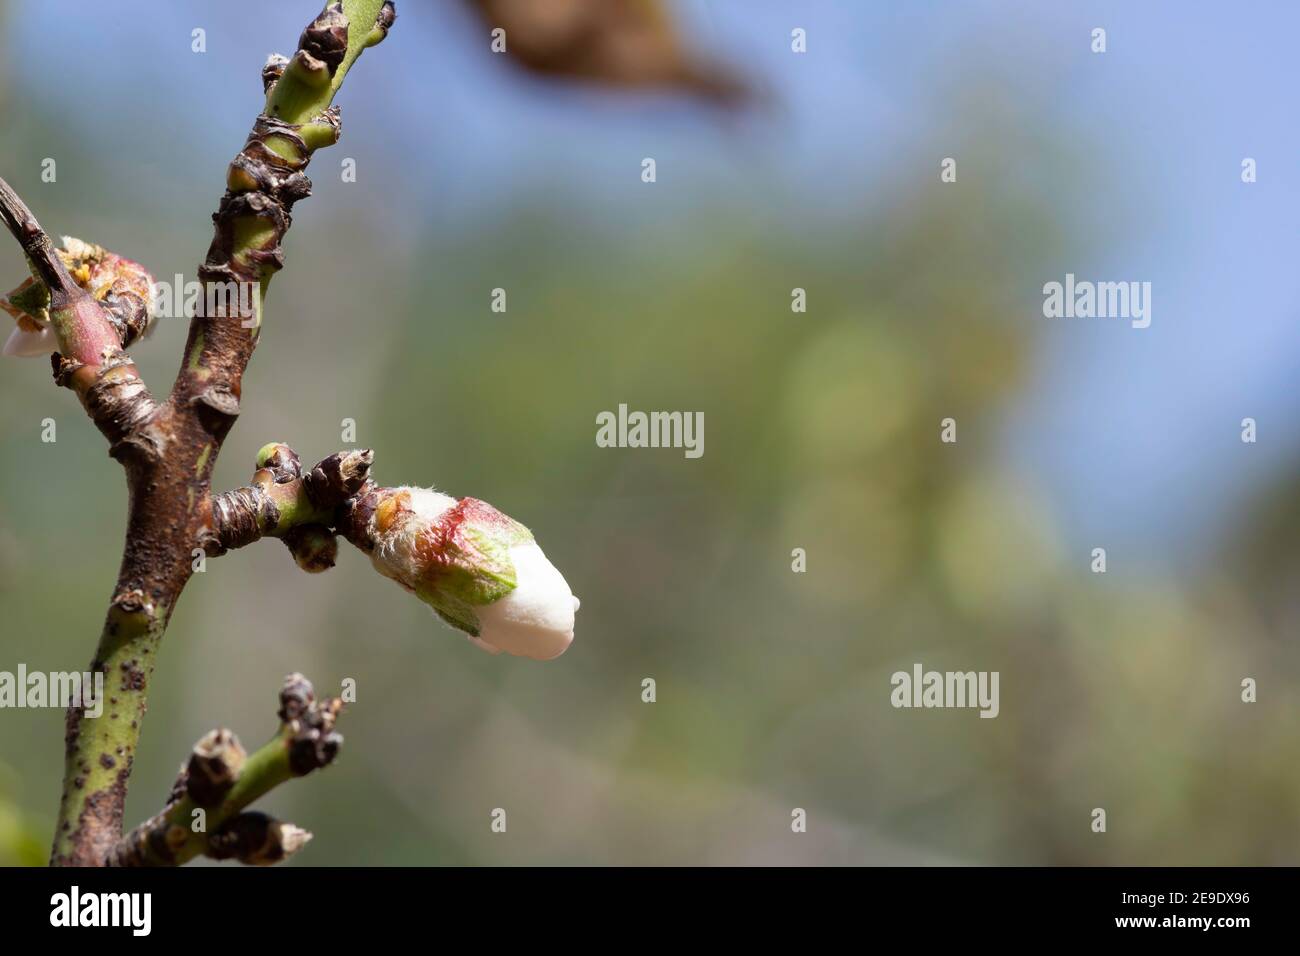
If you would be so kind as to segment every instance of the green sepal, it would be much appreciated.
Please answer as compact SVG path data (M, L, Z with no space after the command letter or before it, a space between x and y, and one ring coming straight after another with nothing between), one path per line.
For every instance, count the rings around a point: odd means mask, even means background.
M466 606L477 607L492 604L514 590L517 585L517 573L510 555L510 547L533 540L531 532L523 525L497 512L491 523L478 524L468 519L447 543L445 552L428 589Z
M40 324L45 325L49 324L50 319L48 310L50 302L50 296L48 288L41 281L32 281L11 292L5 299L9 305L27 315Z
M481 628L479 619L469 604L452 595L425 588L421 588L416 591L417 596L432 608L444 622L457 629L475 637L480 636Z
M468 607L483 606L493 603L512 591L517 585L514 567L507 554L500 560L487 559L480 551L477 555L459 556L451 565L439 569L436 579L436 586L427 590L441 595L448 601L453 601Z

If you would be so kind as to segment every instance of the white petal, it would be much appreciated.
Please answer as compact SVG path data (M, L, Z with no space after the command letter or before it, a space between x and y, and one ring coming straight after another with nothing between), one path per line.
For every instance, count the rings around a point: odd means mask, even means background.
M35 332L25 330L20 327L15 327L3 346L3 354L7 356L24 357L44 357L57 350L57 343L50 327L46 326Z
M502 653L501 649L492 645L478 637L466 633L465 636L470 643L490 654L495 656Z
M576 600L563 576L550 562L534 541L511 547L510 556L515 568L517 584L507 595L492 604L474 608L481 625L481 640L510 654L540 660L550 660L562 654L573 640Z

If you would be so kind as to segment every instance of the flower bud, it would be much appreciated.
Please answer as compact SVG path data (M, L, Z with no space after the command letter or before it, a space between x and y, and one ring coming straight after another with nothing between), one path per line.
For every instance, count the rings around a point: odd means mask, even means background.
M375 568L417 595L450 625L466 633L472 642L493 654L502 652L541 660L550 660L562 654L574 637L574 616L579 604L559 571L549 562L527 528L477 498L455 499L426 488L374 488L366 538L374 544L371 555Z
M64 235L63 248L55 250L75 282L106 309L122 346L127 347L144 335L151 326L153 318L154 278L140 264L117 255L100 246ZM35 278L28 278L7 295L0 295L0 307L14 318L17 326L3 346L4 355L24 357L46 356L60 347L51 326L49 289Z

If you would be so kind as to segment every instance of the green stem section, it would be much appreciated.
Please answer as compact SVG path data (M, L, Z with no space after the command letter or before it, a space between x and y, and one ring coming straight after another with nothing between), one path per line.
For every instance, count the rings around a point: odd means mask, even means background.
M331 145L337 140L337 128L321 119L330 106L350 68L363 51L384 39L386 31L377 25L386 0L341 0L341 6L348 23L347 48L339 65L327 84L308 74L297 59L291 60L278 80L268 92L264 111L266 115L297 127L307 151L306 161L319 147ZM254 220L247 230L239 230L231 257L237 261L248 261L268 244L277 245L280 238L267 230L265 223ZM263 267L260 272L259 291L251 320L254 330L260 330L263 316L263 305L274 270ZM281 143L280 148L293 148L292 144ZM277 149L273 139L268 145Z
M219 806L203 809L204 829L195 831L196 810L200 809L190 796L186 795L164 813L162 826L169 828L181 827L187 835L176 847L170 865L181 865L205 853L208 835L274 788L291 779L293 775L290 768L288 742L292 734L283 728L281 733L249 756L238 778Z
M86 811L99 801L117 800L116 831L95 829L93 836L95 855L102 855L113 845L121 828L121 805L139 741L140 730L147 707L148 684L154 669L157 650L169 616L168 607L128 605L118 602L110 608L91 669L104 673L102 711L98 717L90 717L83 708L69 710L68 747L58 825L52 857L70 861L77 857L76 841L88 835L78 836Z
M306 74L298 65L290 63L281 79L267 95L266 114L292 124L304 124L310 122L330 106L348 71L364 49L381 41L385 33L376 26L385 0L342 0L341 6L348 22L347 48L340 64L328 83L322 83Z
M247 758L235 735L226 729L213 730L196 743L163 809L115 844L105 861L112 866L177 866L200 855L260 864L276 862L295 852L311 836L293 826L273 821L264 814L244 812L251 804L278 785L329 765L336 758L343 741L334 728L344 702L337 698L317 700L310 682L302 674L288 674L280 692L280 731L269 742Z

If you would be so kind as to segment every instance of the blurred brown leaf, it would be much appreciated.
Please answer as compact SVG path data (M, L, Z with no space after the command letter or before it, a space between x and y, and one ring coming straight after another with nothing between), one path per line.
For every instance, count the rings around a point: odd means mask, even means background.
M705 61L686 49L662 0L468 0L491 28L504 28L507 54L531 71L562 77L575 78L613 86L659 88L689 92L731 107L740 105L751 92L747 83L731 70Z

